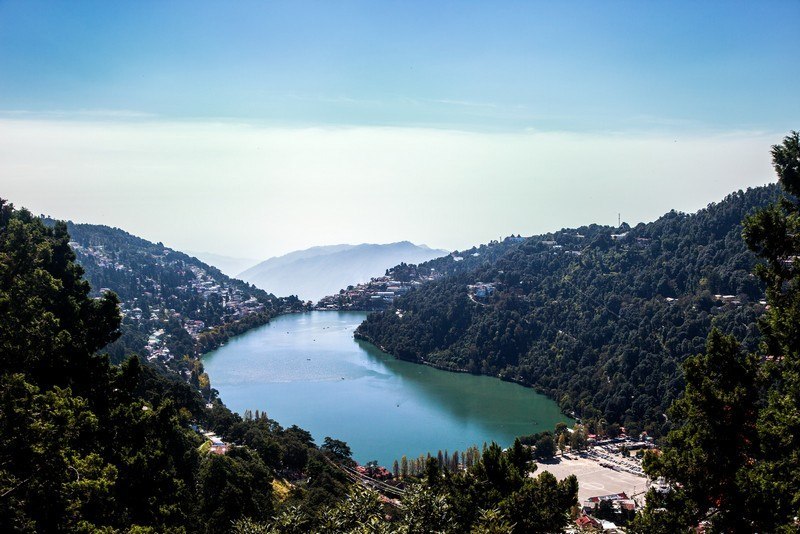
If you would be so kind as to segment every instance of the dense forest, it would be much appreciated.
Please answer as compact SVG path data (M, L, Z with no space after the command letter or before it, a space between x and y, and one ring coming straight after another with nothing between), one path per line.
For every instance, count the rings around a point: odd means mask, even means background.
M550 532L564 529L576 500L577 484L573 476L560 482L547 473L527 478L530 452L519 444L506 452L491 443L466 471L453 472L428 459L424 475L404 477L394 488L401 498L392 502L378 493L353 484L346 469L353 464L347 444L329 437L318 447L308 432L295 426L283 428L261 411L233 414L219 400L209 403L189 384L133 355L116 365L103 350L120 337L121 319L118 296L108 290L92 299L93 292L76 260L65 223L45 225L41 219L0 200L0 530L4 532L207 532L391 532L406 533L449 532ZM226 449L215 453L203 430L214 431L224 442Z
M616 228L593 225L520 240L512 238L461 253L461 262L447 256L416 267L416 271L448 273L437 280L423 284L395 301L395 309L369 315L356 334L400 358L446 369L492 375L535 387L558 401L566 412L602 424L621 423L632 435L642 430L659 436L668 430L666 411L684 387L681 364L687 356L701 352L711 326L736 337L749 349L755 349L758 337L756 322L765 309L763 282L752 273L757 260L741 238L743 217L775 201L782 190L776 184L737 192L695 214L671 212L651 223Z
M689 357L683 363L686 387L668 412L674 423L659 454L647 453L643 466L650 477L663 477L669 485L670 491L649 491L645 510L634 519L634 531L643 533L689 532L699 526L710 532L799 532L800 512L800 201L800 133L793 132L772 149L773 164L786 195L778 201L750 216L744 222L743 236L748 246L761 259L755 271L766 288L766 296L769 307L759 319L761 337L757 352L748 351L737 336L723 334L716 328L709 334L704 351Z

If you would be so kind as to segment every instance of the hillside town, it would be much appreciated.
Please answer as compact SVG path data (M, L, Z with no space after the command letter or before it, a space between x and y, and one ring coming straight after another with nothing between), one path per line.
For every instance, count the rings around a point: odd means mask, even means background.
M470 263L480 262L481 250L502 244L506 247L524 243L528 238L518 235L511 235L500 241L494 241L477 249L460 252L456 251L444 257L418 266L414 265L401 264L387 270L384 276L371 278L369 282L349 286L336 294L323 297L314 306L314 310L329 311L380 311L391 307L397 297L401 296L410 290L427 282L435 280L450 273L428 265L441 265L442 260L455 265L470 259ZM555 239L541 239L535 242L545 251L554 254L581 255L581 247L586 236L579 233L560 236L561 242ZM497 288L494 282L479 282L467 285L468 297L479 304L482 299L492 296ZM635 247L647 247L651 240L646 238L637 238L631 242ZM612 241L625 242L629 232L608 235ZM722 295L716 295L724 302L730 302L727 295L723 300ZM627 248L630 244L624 244L622 248Z
M203 266L186 263L184 255L166 248L157 253L140 252L133 262L127 262L125 256L108 249L105 245L84 245L73 240L70 245L75 252L79 263L91 274L100 270L114 287L99 287L95 292L98 296L107 291L114 291L121 296L120 309L124 324L144 334L147 340L144 347L148 360L170 361L176 356L170 348L169 338L177 334L167 332L166 326L172 321L177 322L190 338L196 341L201 334L220 324L232 322L252 314L264 312L269 300L255 297L255 292L245 290L245 285L211 273ZM113 284L114 280L125 281L127 285Z
M314 309L324 311L375 311L390 308L396 298L406 293L413 288L438 277L434 269L425 274L418 273L416 266L411 265L403 274L403 280L398 280L400 272L394 273L398 268L389 269L385 276L373 278L368 282L359 284L340 290L339 294L324 297L316 305Z

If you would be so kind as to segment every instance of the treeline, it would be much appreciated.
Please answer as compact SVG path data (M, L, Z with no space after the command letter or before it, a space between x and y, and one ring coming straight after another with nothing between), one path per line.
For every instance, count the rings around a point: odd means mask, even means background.
M447 450L439 450L436 455L428 454L421 454L415 458L409 458L405 455L393 462L393 473L395 478L404 479L411 477L419 477L425 474L428 463L432 458L436 460L438 468L443 472L455 473L461 470L468 470L481 461L481 454L486 452L488 445L484 442L481 450L476 446L472 446L463 451L455 450L451 453ZM566 423L560 422L555 427L554 431L545 431L519 437L515 440L514 449L522 445L530 449L529 459L542 460L550 459L556 455L557 449L563 453L566 448L576 451L585 449L588 445L586 427L577 423L572 430L568 430ZM611 427L605 437L616 437L619 433L619 429Z
M335 505L325 507L315 517L295 508L286 508L270 522L242 521L236 523L234 531L242 534L251 533L315 532L332 533L360 532L410 534L481 532L507 534L529 534L562 532L570 521L572 509L577 505L577 480L573 475L559 482L550 472L544 472L535 477L529 476L531 459L530 452L518 442L506 451L493 442L480 453L472 449L468 456L476 458L469 468L456 470L443 467L436 457L428 457L419 476L404 476L399 506L388 506L380 501L374 493L353 489L347 499Z
M395 300L402 317L391 310L370 315L357 331L358 336L375 343L401 359L426 363L442 368L492 375L534 387L558 401L563 410L589 421L623 424L632 436L642 430L660 436L669 428L665 412L684 386L681 364L687 356L701 352L711 325L736 336L751 350L758 344L757 318L763 313L764 284L752 274L756 259L741 239L741 221L747 214L776 200L781 187L772 185L736 192L693 215L671 212L652 223L616 228L594 225L529 238L521 244L510 242L475 249L479 256L467 255L456 265L448 257L427 263L450 269L451 274L422 286ZM469 284L489 283L494 291L482 297L470 292ZM491 249L504 250L493 257Z

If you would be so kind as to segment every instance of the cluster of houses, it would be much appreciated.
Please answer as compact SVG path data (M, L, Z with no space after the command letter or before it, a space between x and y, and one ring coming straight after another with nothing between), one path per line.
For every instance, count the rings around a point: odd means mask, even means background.
M226 454L230 450L231 446L230 444L226 443L217 435L213 432L204 430L203 428L195 424L190 425L192 429L211 443L209 450L210 453L222 455Z
M387 271L385 276L373 278L368 283L363 283L343 289L337 294L324 297L315 305L314 310L336 310L373 311L387 309L394 303L394 299L415 287L439 278L443 275L432 268L421 270L415 265L402 264ZM469 287L471 296L475 298L484 298L494 293L495 289L492 283L479 283ZM466 256L478 257L482 254L477 251L470 253L453 253L449 256L455 262L464 261ZM506 237L503 241L516 244L524 242L527 238L518 235ZM499 241L492 241L489 245L497 245Z
M140 293L149 306L137 299L121 303L120 310L124 320L136 326L143 325L148 331L148 339L145 348L148 359L167 361L174 358L166 344L163 325L171 318L177 319L194 340L208 328L204 321L187 317L175 309L155 307L154 303L167 303L172 296L185 302L187 294L201 295L206 300L215 295L219 296L224 305L223 322L236 320L252 313L263 311L266 306L241 288L217 279L200 266L183 263L183 259L173 251L165 249L162 254L151 254L148 260L160 265L183 265L183 274L192 274L185 277L186 283L175 287L175 293L163 287L159 280L148 276L136 277L136 282L146 289ZM74 240L70 243L80 262L93 262L98 268L133 273L133 269L123 263L103 245L82 245ZM101 287L98 294L111 290L106 287ZM149 311L144 312L143 307Z
M392 305L395 299L423 282L422 280L415 280L408 282L403 282L393 279L389 276L372 278L369 282L351 286L335 295L327 296L320 300L314 308L318 310L338 310L369 311L385 309Z
M111 269L121 271L130 269L121 263L110 257L103 245L91 245L86 247L75 241L70 241L69 245L79 257L81 255L91 257L97 266L104 269Z
M541 240L540 243L550 249L554 253L564 253L577 256L579 256L583 253L580 250L567 248L565 249L564 245L560 244L554 240ZM577 233L574 237L581 238L585 237Z
M620 493L591 497L583 502L581 512L579 516L575 521L575 525L579 531L587 531L594 532L601 531L611 533L622 533L626 531L621 529L612 521L603 518L597 517L603 505L607 506L614 514L622 516L632 516L636 510L636 502L628 496L624 491Z
M649 238L637 237L633 243L639 247L645 247L649 245L652 239ZM623 232L618 234L611 234L610 236L613 241L624 241L629 236L629 232Z
M160 328L151 332L148 337L148 341L145 349L148 354L148 360L156 360L154 359L166 360L173 359L169 349L164 345L163 341L164 329Z
M733 295L724 295L718 294L714 296L715 300L723 302L725 304L731 304L735 306L741 305L741 303L737 296ZM766 304L766 301L763 302Z
M187 285L178 287L179 290L194 292L201 294L206 300L213 295L220 295L223 299L225 307L224 315L226 319L237 319L249 314L264 310L264 304L260 302L253 296L247 294L239 288L228 284L211 276L201 267L189 264L188 268L194 276Z
M359 474L376 480L387 481L393 479L393 474L386 468L377 464L377 462L369 462L363 466L357 464L355 468Z
M495 287L493 283L488 283L478 282L478 283L467 286L468 290L468 294L476 298L485 298L494 294L495 290Z
M186 319L183 325L184 329L194 338L198 336L205 328L205 324L203 321L197 320Z

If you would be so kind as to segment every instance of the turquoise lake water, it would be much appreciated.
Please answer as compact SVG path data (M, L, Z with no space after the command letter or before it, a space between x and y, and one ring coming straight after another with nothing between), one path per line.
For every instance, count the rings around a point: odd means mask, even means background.
M363 463L374 459L387 466L405 454L410 458L447 449L451 452L494 440L504 446L510 445L516 436L552 429L558 421L570 422L553 401L531 389L489 377L447 372L425 366L397 360L368 343L353 339L352 333L367 315L360 312L312 312L278 317L269 324L238 336L222 347L204 356L203 362L212 384L228 407L241 414L246 409L266 411L269 417L286 427L295 424L311 432L319 445L327 435L350 444L355 459Z

